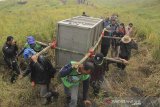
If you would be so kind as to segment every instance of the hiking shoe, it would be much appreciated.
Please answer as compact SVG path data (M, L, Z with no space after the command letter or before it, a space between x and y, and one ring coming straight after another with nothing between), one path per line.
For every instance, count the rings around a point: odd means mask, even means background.
M43 105L47 105L51 102L46 98L42 98L41 103Z
M52 96L56 99L58 99L59 95L59 93L57 92L52 92Z
M67 96L66 99L66 103L69 104L71 100L71 96Z

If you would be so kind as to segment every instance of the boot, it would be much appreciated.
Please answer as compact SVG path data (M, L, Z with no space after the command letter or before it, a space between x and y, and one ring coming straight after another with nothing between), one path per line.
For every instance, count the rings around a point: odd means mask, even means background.
M66 99L66 103L69 104L71 100L71 96L67 96Z
M43 105L47 105L52 101L48 98L41 98L41 104Z
M55 97L53 98L58 99L59 95L59 93L57 92L52 92L52 97Z

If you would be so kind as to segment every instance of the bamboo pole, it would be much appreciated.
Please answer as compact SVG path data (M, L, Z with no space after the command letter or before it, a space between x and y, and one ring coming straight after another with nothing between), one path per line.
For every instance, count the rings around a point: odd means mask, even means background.
M86 54L77 64L81 64L88 59L91 54L90 52ZM98 46L102 39L103 35L101 34L97 42L93 48L92 49L91 47L92 51L96 51L95 50ZM104 29L103 32L101 33L104 33Z
M115 39L121 39L121 37L115 37L107 36L102 37L104 38Z
M51 48L51 44L50 46L48 46L41 51L36 54L36 56L38 56L44 53Z
M48 44L38 41L35 42L37 43L44 46L48 46Z
M105 60L107 60L119 63L124 63L121 59L117 59L113 58L104 57Z

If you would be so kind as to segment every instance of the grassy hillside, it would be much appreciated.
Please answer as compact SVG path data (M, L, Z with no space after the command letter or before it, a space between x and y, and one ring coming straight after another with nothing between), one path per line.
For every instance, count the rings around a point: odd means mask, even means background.
M160 16L159 10L160 10L160 0L88 0L90 5L77 5L74 0L68 0L67 5L63 5L59 0L25 0L28 2L25 4L20 4L16 3L21 0L7 0L0 3L0 49L7 38L5 37L12 34L17 40L19 46L22 47L26 40L26 36L33 35L37 38L35 39L45 42L53 41L52 40L56 35L56 23L61 20L82 14L84 10L88 15L96 17L107 17L114 13L118 13L121 21L123 21L126 25L130 22L133 22L135 29L135 37L140 45L140 52L131 58L131 63L127 69L128 77L124 83L120 85L118 84L112 83L112 78L109 78L109 80L113 86L113 93L118 96L127 95L131 94L128 91L130 87L135 86L142 88L145 92L146 95L156 95L160 93L159 89L160 89L159 79L160 73L157 73L160 69L157 63L160 59L160 38L159 36L160 32L159 28ZM25 106L29 105L36 106L35 100L37 96L33 94L28 78L27 78L13 85L8 84L0 79L0 106L4 107ZM147 69L153 73L153 74L146 78L143 74L143 70L146 73ZM0 67L0 78L2 77L5 70L1 64ZM111 77L114 71L114 67L109 73L109 77ZM2 59L2 55L0 51L0 59ZM55 106L60 106L60 103ZM146 83L143 86L142 83Z

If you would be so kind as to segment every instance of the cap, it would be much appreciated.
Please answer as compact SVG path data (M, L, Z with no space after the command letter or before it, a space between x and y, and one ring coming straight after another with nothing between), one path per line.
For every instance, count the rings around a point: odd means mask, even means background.
M32 36L28 36L27 39L28 44L34 44L35 42L35 38Z
M102 53L97 53L94 58L94 60L93 60L96 65L102 65L103 64L104 56Z

